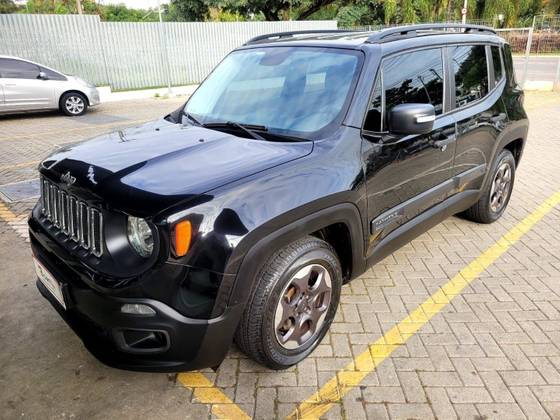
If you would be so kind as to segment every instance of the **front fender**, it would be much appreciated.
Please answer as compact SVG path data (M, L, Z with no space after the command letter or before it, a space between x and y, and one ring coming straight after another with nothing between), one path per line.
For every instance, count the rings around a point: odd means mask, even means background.
M275 251L302 237L310 234L332 224L343 223L349 231L351 240L350 246L352 251L352 265L350 278L354 278L361 274L365 271L364 242L362 223L360 213L355 204L349 203L342 203L329 207L327 207L287 223L283 221L282 226L264 236L259 235L259 229L247 236L233 252L226 267L226 272L237 275L225 278L222 283L221 292L217 300L215 310L218 314L224 307L240 304L244 306L256 284L257 276L264 264ZM277 225L274 219L262 227L263 231L267 229L267 225ZM283 215L284 220L289 216Z

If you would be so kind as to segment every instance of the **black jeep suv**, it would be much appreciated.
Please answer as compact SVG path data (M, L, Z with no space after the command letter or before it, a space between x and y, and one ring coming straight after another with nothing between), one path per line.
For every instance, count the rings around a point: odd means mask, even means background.
M457 212L472 220L486 224L500 218L508 203L529 127L521 91L514 78L510 46L489 28L465 25L416 25L371 32L297 32L256 37L228 55L181 108L159 120L106 135L58 151L40 164L42 195L29 220L31 242L39 280L36 285L99 360L119 368L153 371L176 371L219 366L233 340L247 355L275 370L293 365L311 353L329 329L339 303L341 287L408 241Z

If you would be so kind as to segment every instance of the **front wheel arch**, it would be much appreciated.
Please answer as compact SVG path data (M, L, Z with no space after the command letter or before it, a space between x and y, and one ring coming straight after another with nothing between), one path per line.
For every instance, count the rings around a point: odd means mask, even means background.
M65 95L73 93L81 95L85 98L88 106L89 108L90 104L89 98L84 92L74 89L70 89L72 90L68 90L61 93L58 100L59 109L62 110L62 99Z
M226 306L241 304L245 305L255 283L257 275L265 261L277 250L303 237L318 231L330 225L343 222L348 230L352 249L352 258L350 278L355 278L364 272L366 268L364 254L364 240L361 217L358 209L353 203L341 203L315 212L285 225L271 233L256 240L242 257L231 257L227 268L229 273L236 272L228 284L221 284L220 293L216 301L213 315L218 316Z

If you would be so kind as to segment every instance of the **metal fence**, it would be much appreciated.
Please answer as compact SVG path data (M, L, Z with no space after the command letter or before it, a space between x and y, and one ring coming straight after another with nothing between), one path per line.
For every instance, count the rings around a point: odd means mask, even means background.
M514 54L514 64L518 79L525 88L533 89L554 90L560 91L560 15L549 16L534 16L531 27L521 28L498 29L498 34L508 41Z
M173 22L157 23L101 22L98 15L44 15L0 14L0 55L11 55L33 60L67 73L78 75L98 85L110 85L113 90L135 89L168 85L168 81L173 85L183 85L200 82L227 53L252 37L267 33L294 30L323 29L336 29L337 21L228 22Z

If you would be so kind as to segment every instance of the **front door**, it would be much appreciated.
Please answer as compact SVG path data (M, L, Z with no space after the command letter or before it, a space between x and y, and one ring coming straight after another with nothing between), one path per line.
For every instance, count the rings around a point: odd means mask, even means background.
M39 78L40 67L34 64L21 60L0 58L0 78L4 93L4 102L1 109L4 111L19 111L41 109L52 107L54 92L54 86L47 80L43 80Z
M387 57L383 60L381 73L377 79L371 104L364 127L363 156L365 166L370 240L369 245L370 254L378 242L407 221L442 201L452 193L452 172L455 149L455 121L453 117L445 114L447 107L445 80L447 76L443 57L444 51L440 48L430 48ZM394 134L386 131L388 114L393 107L405 103L428 103L434 106L436 114L433 131L427 134L411 135Z

